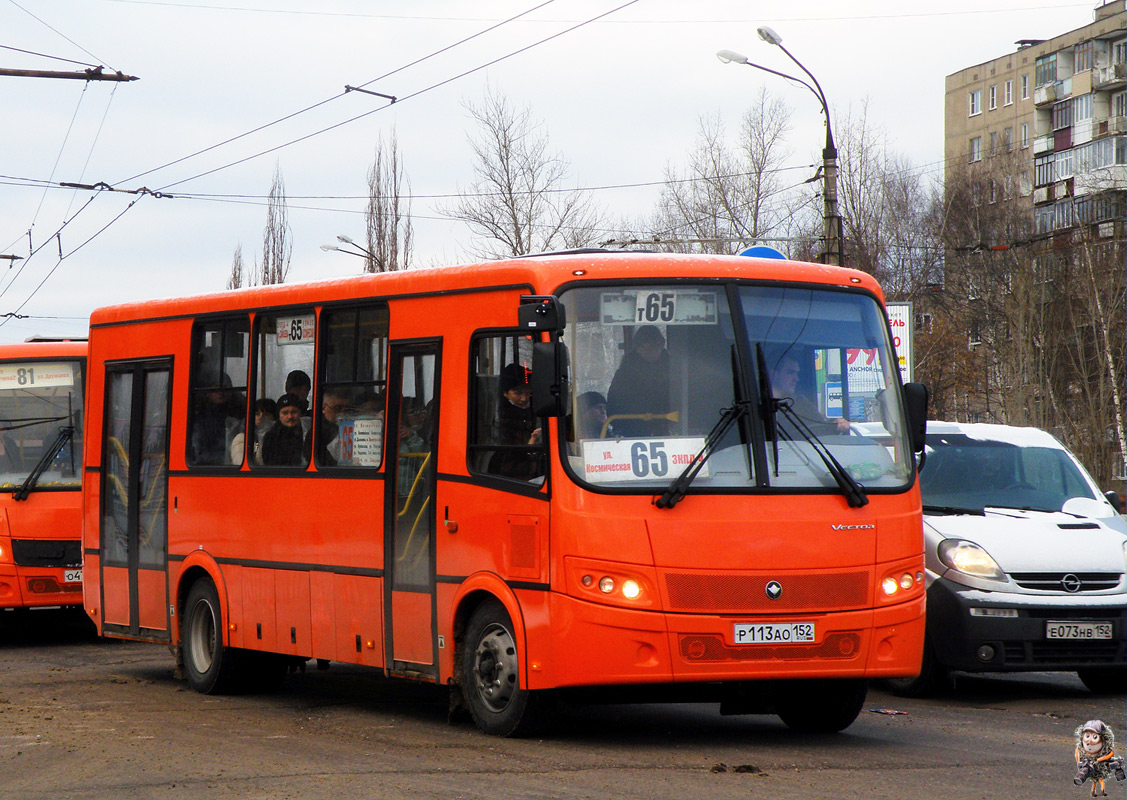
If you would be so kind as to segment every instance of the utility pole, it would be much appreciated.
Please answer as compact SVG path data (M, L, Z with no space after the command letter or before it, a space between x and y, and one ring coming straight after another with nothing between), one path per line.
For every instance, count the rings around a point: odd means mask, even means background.
M0 68L0 76L85 80L86 81L114 81L125 82L139 80L134 76L125 75L119 71L107 73L101 65L97 67L75 72L12 69L6 68Z

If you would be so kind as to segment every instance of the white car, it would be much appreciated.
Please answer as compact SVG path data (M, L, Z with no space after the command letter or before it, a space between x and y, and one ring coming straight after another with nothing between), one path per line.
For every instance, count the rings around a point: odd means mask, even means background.
M1119 502L1112 492L1105 496L1074 456L1051 435L1039 429L999 425L929 422L920 483L923 504L928 593L924 662L919 677L891 682L895 691L915 696L945 686L949 672L1076 671L1087 687L1096 693L1127 690L1127 525L1112 501Z

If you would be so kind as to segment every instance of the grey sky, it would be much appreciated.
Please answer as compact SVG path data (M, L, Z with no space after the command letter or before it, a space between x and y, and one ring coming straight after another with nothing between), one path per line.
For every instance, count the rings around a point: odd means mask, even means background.
M395 128L413 194L418 266L463 261L467 230L439 219L436 196L465 191L471 180L464 100L479 101L487 83L543 121L554 148L571 163L573 185L606 187L660 182L669 163L679 164L694 142L699 117L719 112L732 124L762 84L793 106L792 164L814 162L825 136L817 102L806 90L747 67L720 64L714 53L727 47L781 72L795 69L780 50L758 40L756 26L769 24L819 80L837 116L869 102L869 118L884 129L889 147L933 174L942 164L943 76L1009 52L1019 38L1047 38L1090 22L1095 2L1046 3L1041 0L951 0L941 6L889 0L762 2L642 0L578 28L629 0L560 0L413 66L407 65L540 4L541 0L459 2L436 0L85 0L0 0L0 45L82 62L70 63L0 48L0 67L69 70L96 63L141 78L128 84L0 77L0 100L5 111L0 156L0 253L34 257L0 266L0 312L35 315L0 325L0 341L82 332L89 310L103 304L222 290L238 243L250 264L260 248L267 193L276 163L284 173L294 244L291 283L357 273L361 259L318 249L340 233L362 238L367 172L377 139ZM617 217L638 217L652 209L660 188L652 186L598 190L597 201ZM47 180L163 191L174 197L43 188ZM318 107L180 163L164 165L312 106ZM378 97L343 90L347 84L405 98L391 106ZM484 65L530 45L536 46L480 70ZM796 184L814 173L796 170Z

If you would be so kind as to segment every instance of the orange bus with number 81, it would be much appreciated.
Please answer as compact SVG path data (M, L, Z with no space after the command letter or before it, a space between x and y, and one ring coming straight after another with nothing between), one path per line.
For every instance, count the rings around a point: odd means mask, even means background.
M920 667L924 621L923 544L914 452L921 449L926 390L900 381L879 286L864 272L768 259L574 251L470 266L383 274L102 308L91 319L84 537L86 608L103 635L168 643L193 689L214 693L280 681L293 662L311 659L369 665L384 674L449 686L453 711L466 711L487 734L516 735L532 729L556 699L573 694L629 699L710 700L725 713L773 713L800 730L840 730L856 719L871 678L914 675Z
M82 607L81 510L82 453L86 340L30 340L24 343L0 345L0 610L21 613L27 609L64 606L78 608Z

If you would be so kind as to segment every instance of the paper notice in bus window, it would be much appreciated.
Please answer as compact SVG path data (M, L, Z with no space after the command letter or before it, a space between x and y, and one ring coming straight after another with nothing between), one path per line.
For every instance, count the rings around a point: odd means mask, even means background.
M704 437L673 437L629 440L582 440L583 468L583 478L592 483L671 480L680 474L696 457L704 445ZM701 478L708 478L707 461L697 475Z
M69 362L27 362L0 365L0 390L23 390L37 388L60 387L73 387L75 383L75 375L74 364Z
M315 332L315 318L313 314L290 317L281 317L277 318L276 339L277 345L307 344L314 342Z
M358 466L378 466L381 460L382 452L383 418L378 418L356 419L351 423L352 427L351 464Z
M682 290L657 288L653 290L642 289L628 292L606 292L601 295L600 311L602 324L616 324L713 325L717 324L717 293L708 291Z

